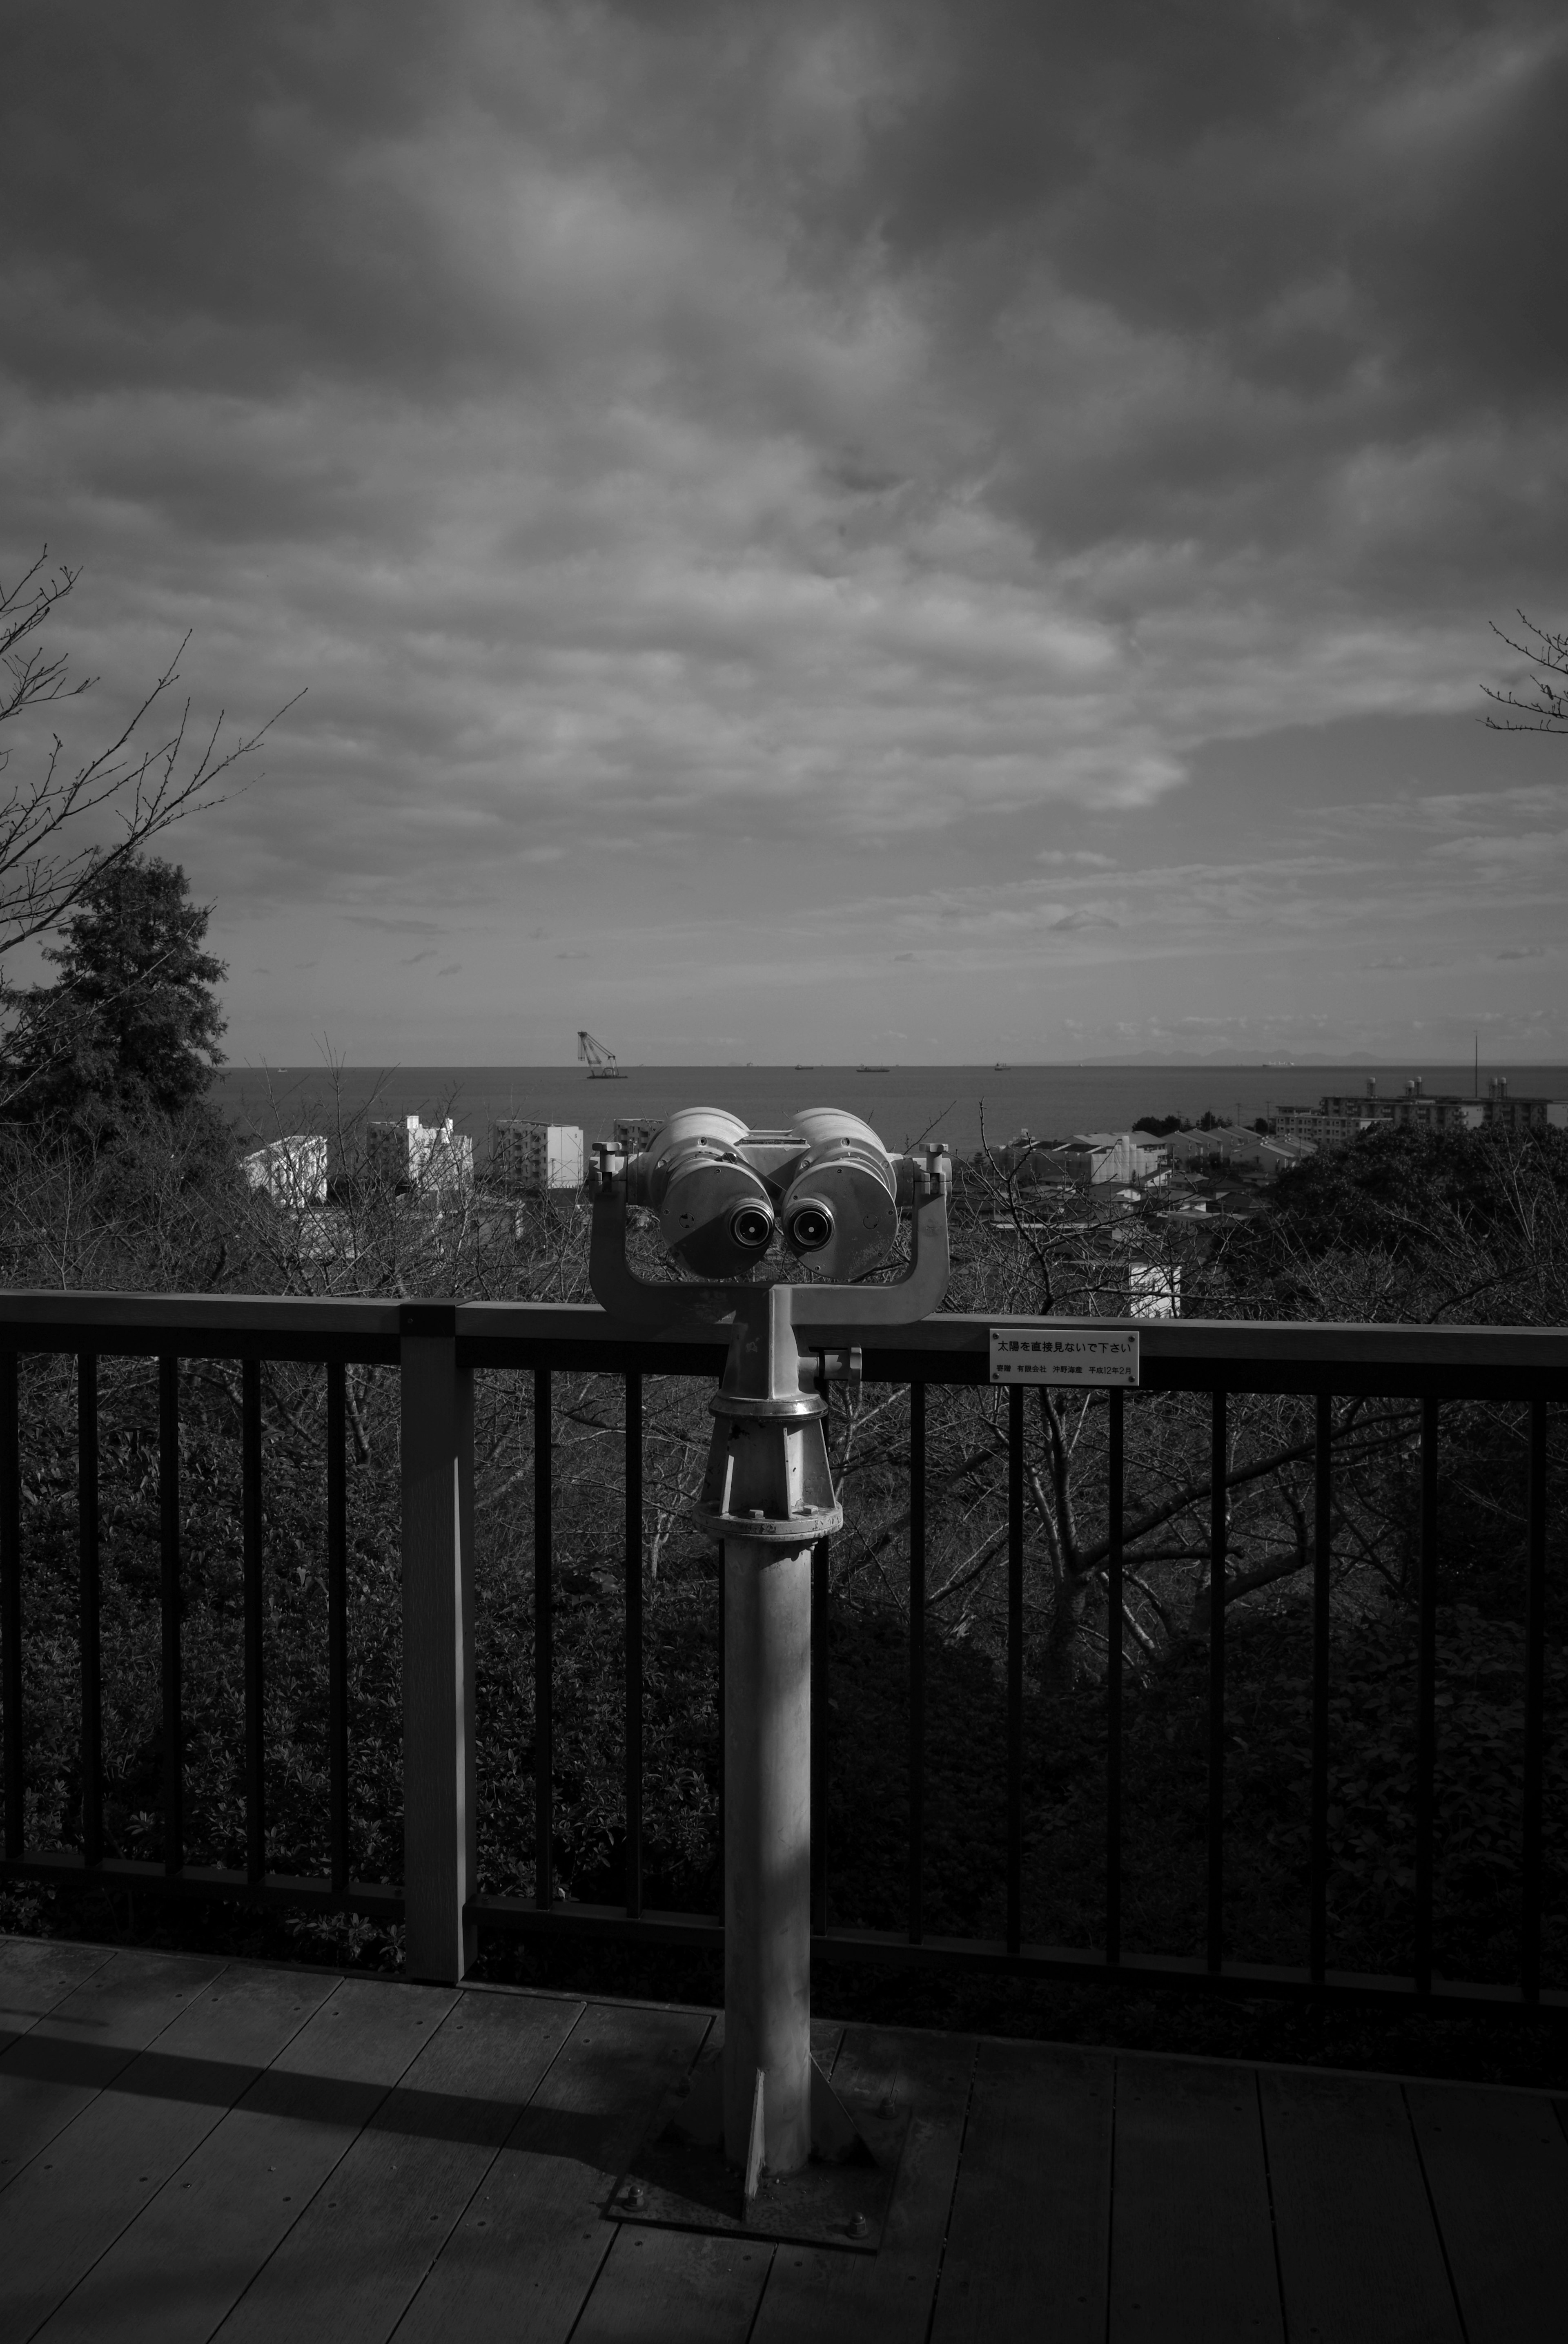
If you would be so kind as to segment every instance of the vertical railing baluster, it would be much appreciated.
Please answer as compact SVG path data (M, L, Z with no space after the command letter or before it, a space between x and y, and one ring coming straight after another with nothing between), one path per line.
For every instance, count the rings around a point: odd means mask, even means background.
M725 1565L724 1547L721 1541L717 1545L717 1862L719 1914L724 1911L724 1871L726 1843L726 1775L725 1745L726 1644Z
M254 1886L265 1879L266 1835L265 1743L264 1586L262 1489L262 1420L259 1359L247 1356L241 1363L242 1476L241 1506L245 1657L245 1762L247 1878Z
M1108 1448L1107 1469L1108 1541L1107 1723L1105 1851L1105 1955L1108 1968L1120 1965L1121 1947L1122 1768L1124 1622L1124 1393L1112 1387L1108 1395Z
M1326 1975L1329 1773L1330 1581L1332 1556L1332 1404L1330 1393L1319 1393L1315 1408L1312 1693L1311 1735L1309 1965L1312 1981L1321 1984Z
M825 1935L829 1924L829 1789L830 1779L829 1600L830 1571L830 1541L825 1538L817 1542L811 1551L810 1830L811 1933Z
M1009 1443L1006 1768L1007 1790L1006 1899L1006 1945L1010 1955L1020 1949L1022 1930L1023 1763L1023 1593L1024 1388L1015 1383L1009 1387Z
M1225 1598L1228 1523L1228 1457L1227 1392L1220 1388L1211 1396L1207 1876L1206 1963L1210 1972L1218 1973L1223 1959L1224 1756L1225 1753Z
M329 1361L327 1370L327 1441L328 1666L328 1745L331 1883L336 1893L347 1891L350 1870L349 1847L347 1623L347 1368L343 1360Z
M0 1695L3 1699L5 1742L4 1806L4 1851L8 1859L20 1859L25 1850L25 1754L23 1703L18 1361L15 1349L0 1350Z
M643 1814L643 1389L641 1373L628 1369L625 1377L625 1665L626 1672L625 1833L625 1897L628 1917L639 1918L642 1911Z
M179 1404L177 1356L166 1352L158 1357L160 1592L162 1640L162 1710L164 1753L164 1865L166 1874L176 1874L184 1864L182 1651L179 1483Z
M85 1864L98 1865L103 1858L102 1701L101 1678L101 1588L99 1542L99 1455L96 1355L85 1352L77 1355L78 1594L81 1714L82 1849Z
M534 1369L534 1743L536 1830L536 1905L548 1910L553 1899L553 1419L550 1369L540 1365Z
M473 1369L458 1358L457 1305L447 1299L398 1305L405 1975L451 1985L466 1976L477 1955L477 1814L474 1683Z
M910 1592L908 1939L919 1945L923 1935L923 1872L926 1703L926 1384L920 1380L910 1384Z
M1427 1398L1422 1403L1421 1420L1415 1816L1414 1972L1417 1993L1428 1993L1432 1985L1434 1834L1438 1456L1438 1400Z
M1529 1403L1527 1487L1527 1575L1523 1766L1522 1830L1522 1992L1526 2002L1538 2003L1541 1987L1541 1939L1544 1763L1544 1672L1545 1651L1547 1414L1545 1401L1535 1399Z

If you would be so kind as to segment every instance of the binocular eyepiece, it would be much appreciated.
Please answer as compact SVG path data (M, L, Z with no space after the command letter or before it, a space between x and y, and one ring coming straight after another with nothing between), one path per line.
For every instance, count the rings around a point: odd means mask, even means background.
M792 1251L802 1256L817 1251L830 1242L836 1229L831 1208L824 1202L814 1199L805 1199L796 1206L787 1224L786 1239Z
M765 1251L771 1241L775 1226L773 1215L767 1207L749 1200L737 1207L729 1217L729 1235L734 1245L743 1252L755 1255Z
M628 1199L656 1209L664 1243L694 1274L716 1278L749 1268L765 1254L779 1228L790 1253L829 1278L853 1278L883 1258L897 1231L899 1183L894 1161L871 1127L851 1114L829 1108L804 1109L783 1131L753 1131L724 1110L699 1107L681 1110L668 1120L647 1149L627 1165Z

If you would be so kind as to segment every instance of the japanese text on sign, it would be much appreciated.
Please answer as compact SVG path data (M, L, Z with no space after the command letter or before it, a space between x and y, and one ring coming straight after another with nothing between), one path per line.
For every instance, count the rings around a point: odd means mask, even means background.
M990 1377L992 1383L1028 1382L1058 1385L1135 1387L1140 1381L1138 1332L1117 1329L1102 1333L1063 1328L1044 1322L990 1328Z

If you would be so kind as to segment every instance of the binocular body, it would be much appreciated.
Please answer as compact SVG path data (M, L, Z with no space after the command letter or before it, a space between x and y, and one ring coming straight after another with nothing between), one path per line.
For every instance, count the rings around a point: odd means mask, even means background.
M884 1258L897 1231L899 1207L910 1193L908 1160L892 1156L867 1123L842 1109L809 1108L795 1116L786 1130L750 1130L737 1117L719 1108L695 1107L679 1110L661 1127L649 1147L625 1163L627 1201L655 1210L665 1246L691 1271L703 1278L733 1276L759 1261L779 1231L789 1250L810 1269L835 1279L852 1279Z

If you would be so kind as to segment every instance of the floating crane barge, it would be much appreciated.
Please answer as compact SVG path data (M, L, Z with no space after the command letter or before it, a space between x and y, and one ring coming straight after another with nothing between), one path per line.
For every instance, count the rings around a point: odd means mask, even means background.
M578 1058L587 1066L589 1079L628 1079L626 1074L619 1069L614 1054L585 1029L579 1029L578 1035Z

